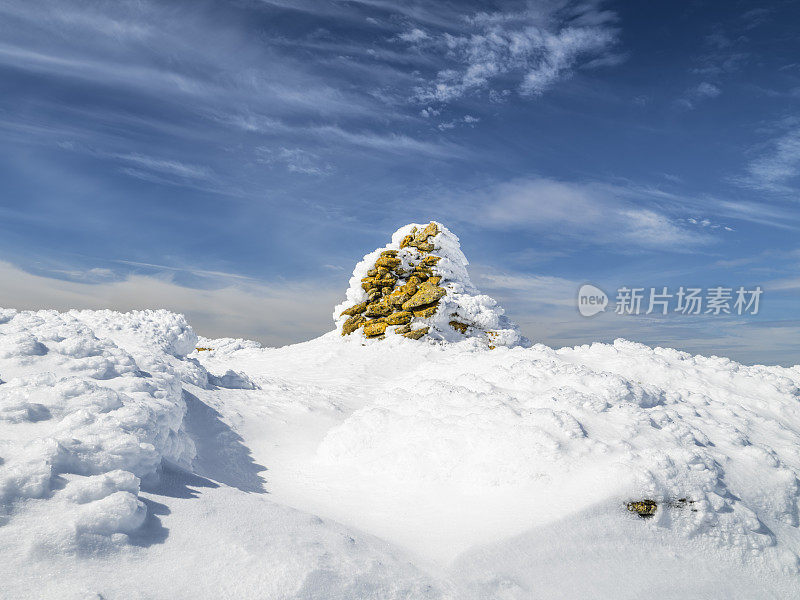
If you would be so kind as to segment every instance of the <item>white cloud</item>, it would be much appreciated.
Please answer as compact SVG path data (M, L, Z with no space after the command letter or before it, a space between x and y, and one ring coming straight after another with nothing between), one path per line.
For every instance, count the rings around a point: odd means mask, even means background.
M315 154L299 148L289 148L281 147L276 149L265 147L259 147L257 150L261 161L270 164L279 164L284 166L289 172L310 175L328 175L333 171L333 167L326 163L322 162L319 156Z
M694 91L697 96L703 98L711 98L719 96L721 92L720 88L710 83L706 82L701 82L695 89Z
M682 96L677 100L678 104L684 108L691 110L695 108L700 101L717 97L721 94L721 89L717 86L711 83L705 81L686 90Z
M201 166L180 162L175 160L161 159L151 157L140 154L133 153L131 154L118 154L114 156L123 161L154 171L168 175L174 175L182 178L195 179L211 179L213 175L210 169Z
M474 127L476 123L480 122L480 118L469 115L465 115L464 117L452 119L453 120L438 123L437 128L442 131L453 129L459 126L465 126Z
M585 59L595 67L603 65L602 59L616 42L616 31L611 24L614 18L611 13L598 11L592 3L570 6L573 15L569 19L564 5L554 5L514 13L504 12L474 14L462 18L460 30L456 18L452 26L424 36L414 35L415 28L400 37L420 51L437 57L442 66L431 81L427 81L416 89L415 98L422 102L448 102L472 92L489 89L512 78L517 80L516 86L521 94L531 96L540 95L560 79L566 77ZM618 64L619 58L606 64Z
M713 242L711 236L683 227L681 219L669 217L654 206L664 195L656 190L645 190L598 183L592 184L565 182L543 178L529 178L501 184L488 191L476 194L470 201L474 206L470 213L476 215L476 223L490 227L538 231L549 236L557 236L571 243L584 244L617 244L620 251L626 251L629 247L644 248L669 248L679 250Z
M406 32L402 33L397 37L402 41L410 43L415 43L419 42L428 38L428 34L422 30L418 28L414 28Z
M771 142L768 150L749 163L747 167L747 176L736 180L740 184L754 189L773 192L793 192L796 188L797 181L800 176L800 127L787 132Z

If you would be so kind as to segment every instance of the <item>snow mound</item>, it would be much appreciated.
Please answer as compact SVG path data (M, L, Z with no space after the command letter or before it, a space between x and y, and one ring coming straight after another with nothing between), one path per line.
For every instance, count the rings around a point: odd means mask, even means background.
M358 326L355 332L357 339L373 338L393 333L417 339L422 335L431 340L455 342L470 338L486 347L531 345L506 316L496 300L480 293L472 283L467 271L468 261L461 250L458 237L439 222L427 224L409 224L397 230L387 245L364 256L354 269L344 301L335 307L333 315L337 332L350 333L349 325ZM420 288L427 286L429 291L441 290L441 298L434 294L426 301L415 302L411 300L418 285L408 283L414 277L421 277ZM391 303L391 297L397 297L397 302ZM403 294L412 285L410 293ZM374 305L376 313L369 312ZM380 311L386 302L386 310ZM377 326L370 330L370 324Z
M459 494L475 494L488 489L514 489L517 496L526 497L540 520L553 521L594 505L623 508L628 500L653 499L660 506L652 522L685 538L753 556L771 552L781 568L796 570L800 553L800 369L741 365L724 358L710 358L618 340L614 345L601 344L556 350L544 346L471 352L454 347L422 362L416 370L389 382L369 402L327 433L317 450L320 468L373 482L377 488L398 489L447 488Z
M29 551L91 552L104 547L121 544L144 520L147 511L138 497L140 480L155 478L163 459L188 467L194 455L194 445L181 426L186 409L182 395L181 378L205 381L204 369L181 359L194 348L196 337L182 316L163 311L145 311L122 314L110 311L35 312L0 310L0 479L0 522L27 523L25 534Z

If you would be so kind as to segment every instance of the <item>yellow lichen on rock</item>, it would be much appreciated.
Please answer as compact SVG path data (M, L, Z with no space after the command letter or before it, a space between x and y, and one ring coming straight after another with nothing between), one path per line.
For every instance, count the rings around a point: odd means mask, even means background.
M393 306L397 307L401 307L403 303L407 301L414 294L409 294L406 290L406 286L397 288L390 293L386 298L386 301Z
M416 308L411 311L415 317L424 318L429 318L435 315L438 308L438 304L432 304L432 305Z
M429 327L421 327L423 328L409 330L409 331L402 334L404 338L405 337L411 339L416 340L420 339L423 335L427 334L429 330Z
M389 315L385 321L390 325L404 325L410 323L413 317L413 313L406 311L399 311Z
M439 302L447 293L445 287L439 286L443 278L434 271L442 256L426 255L434 249L436 236L441 232L434 221L422 228L413 227L401 240L398 249L382 250L372 266L366 270L366 276L361 279L361 286L369 299L343 310L339 315L348 317L342 325L342 335L347 335L363 327L364 336L371 338L382 337L388 326L394 326L395 333L417 340L430 331L429 327L411 329L414 319L428 319L437 313Z
M367 322L364 326L364 332L367 337L373 337L378 336L384 334L387 327L386 321L382 320L375 320Z
M343 311L340 316L344 316L346 315L351 316L356 315L362 313L366 310L368 304L369 303L365 301L347 309Z
M385 300L381 300L367 305L366 310L364 314L368 317L383 317L388 315L393 312L392 308Z
M438 228L435 222L430 222L426 227L415 235L414 241L418 242L422 242L426 241L429 237L434 236L438 234Z
M453 320L449 322L449 324L452 328L458 331L463 334L466 334L468 327L468 325L464 323Z
M628 510L637 514L643 518L648 518L654 516L657 510L657 504L654 500L645 499L638 501L631 501L626 504Z
M405 310L409 310L427 305L436 302L446 295L446 291L444 288L433 285L426 282L419 286L418 291L407 301L403 303L402 308Z
M355 331L365 323L367 322L367 319L361 314L352 316L346 320L342 327L342 335L348 335Z
M381 256L376 262L376 267L382 267L389 270L393 269L400 265L401 261L397 258L392 256Z

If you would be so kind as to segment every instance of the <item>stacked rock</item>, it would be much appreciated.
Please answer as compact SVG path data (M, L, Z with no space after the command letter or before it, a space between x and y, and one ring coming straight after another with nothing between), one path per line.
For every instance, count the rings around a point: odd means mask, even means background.
M361 288L369 295L366 301L342 311L341 315L349 316L342 326L342 335L348 335L362 327L365 337L376 337L384 335L389 326L397 326L392 332L411 339L418 339L427 333L429 328L424 326L411 329L411 323L415 316L424 319L435 315L440 300L448 292L440 286L441 276L435 275L433 268L441 257L430 254L434 249L434 244L428 240L439 233L437 224L431 223L422 230L415 228L400 242L400 250L384 250L371 268L361 280ZM397 255L405 249L401 257Z
M491 347L498 345L515 345L527 342L505 318L502 311L491 298L477 294L466 272L467 261L459 247L457 238L439 223L431 222L426 225L409 225L397 231L389 245L368 255L357 265L347 294L348 298L334 313L337 328L344 337L357 333L368 339L383 339L388 332L415 340L425 337L455 341L461 337L480 337Z

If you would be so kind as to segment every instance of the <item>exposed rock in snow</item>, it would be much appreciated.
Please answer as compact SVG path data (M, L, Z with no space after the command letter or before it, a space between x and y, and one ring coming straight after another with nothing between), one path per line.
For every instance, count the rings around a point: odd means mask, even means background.
M360 337L383 339L386 334L398 334L406 338L454 341L473 338L488 347L530 345L504 314L503 309L490 297L479 293L472 283L467 272L468 261L461 250L458 238L439 222L432 222L427 225L411 224L396 230L389 244L368 254L355 267L344 302L335 308L333 316L338 331L345 335L356 333Z

